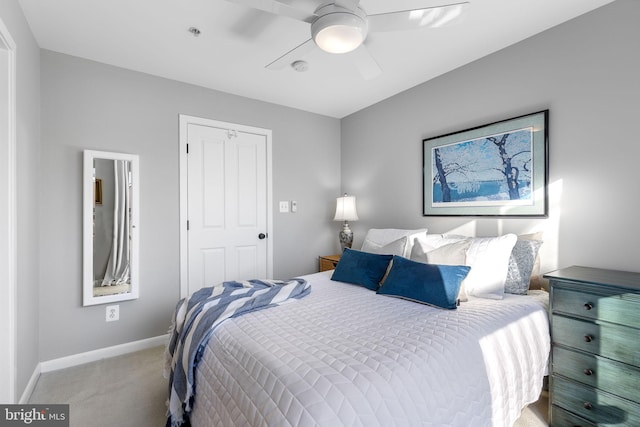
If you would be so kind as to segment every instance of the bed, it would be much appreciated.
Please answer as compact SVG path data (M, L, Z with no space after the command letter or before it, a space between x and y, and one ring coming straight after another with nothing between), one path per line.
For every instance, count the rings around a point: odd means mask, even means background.
M205 345L195 372L196 393L189 419L194 426L512 426L526 405L539 399L547 369L549 349L547 292L526 290L526 295L505 293L498 298L476 296L470 287L466 299L452 310L378 293L366 287L331 279L337 270L302 276L312 289L306 297L288 300L275 307L254 311L226 320L216 327ZM410 256L411 252L405 245L400 256ZM446 245L461 241L456 237ZM469 246L463 250L469 256Z

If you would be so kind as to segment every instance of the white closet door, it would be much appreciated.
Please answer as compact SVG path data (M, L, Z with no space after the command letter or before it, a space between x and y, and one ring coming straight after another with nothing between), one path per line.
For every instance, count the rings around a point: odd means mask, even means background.
M188 245L188 293L191 294L202 287L215 285L227 280L243 280L257 278L268 278L268 192L267 135L207 125L189 123L187 129L188 153L187 157L188 215L189 229L187 233Z

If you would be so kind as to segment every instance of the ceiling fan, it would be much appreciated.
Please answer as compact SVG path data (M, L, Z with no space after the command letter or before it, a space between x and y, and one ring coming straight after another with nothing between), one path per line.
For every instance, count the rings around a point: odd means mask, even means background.
M359 0L336 0L323 3L312 13L297 8L277 0L227 0L269 13L290 18L310 24L311 38L286 53L267 65L267 69L281 69L294 63L317 46L325 52L337 54L353 52L352 58L357 68L365 79L373 79L381 73L381 69L364 44L369 32L378 32L440 27L458 17L469 2L464 1L438 6L368 15L359 5Z

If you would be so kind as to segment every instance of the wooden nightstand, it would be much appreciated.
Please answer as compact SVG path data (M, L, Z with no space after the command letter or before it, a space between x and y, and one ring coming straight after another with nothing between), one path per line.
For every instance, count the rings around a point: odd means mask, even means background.
M338 255L319 256L319 272L336 269L335 268L339 261L341 256L341 254L336 254Z
M640 273L624 272L583 267L571 267L547 274L543 277L550 279L550 303L552 350L550 369L550 426L579 425L583 426L610 425L640 426L640 423L640 340Z

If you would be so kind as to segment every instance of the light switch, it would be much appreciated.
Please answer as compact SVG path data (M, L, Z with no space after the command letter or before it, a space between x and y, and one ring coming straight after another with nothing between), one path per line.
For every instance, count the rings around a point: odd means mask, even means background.
M292 200L291 203L291 212L293 213L297 212L297 201Z
M279 209L280 213L288 213L289 211L289 201L280 201L279 204Z

